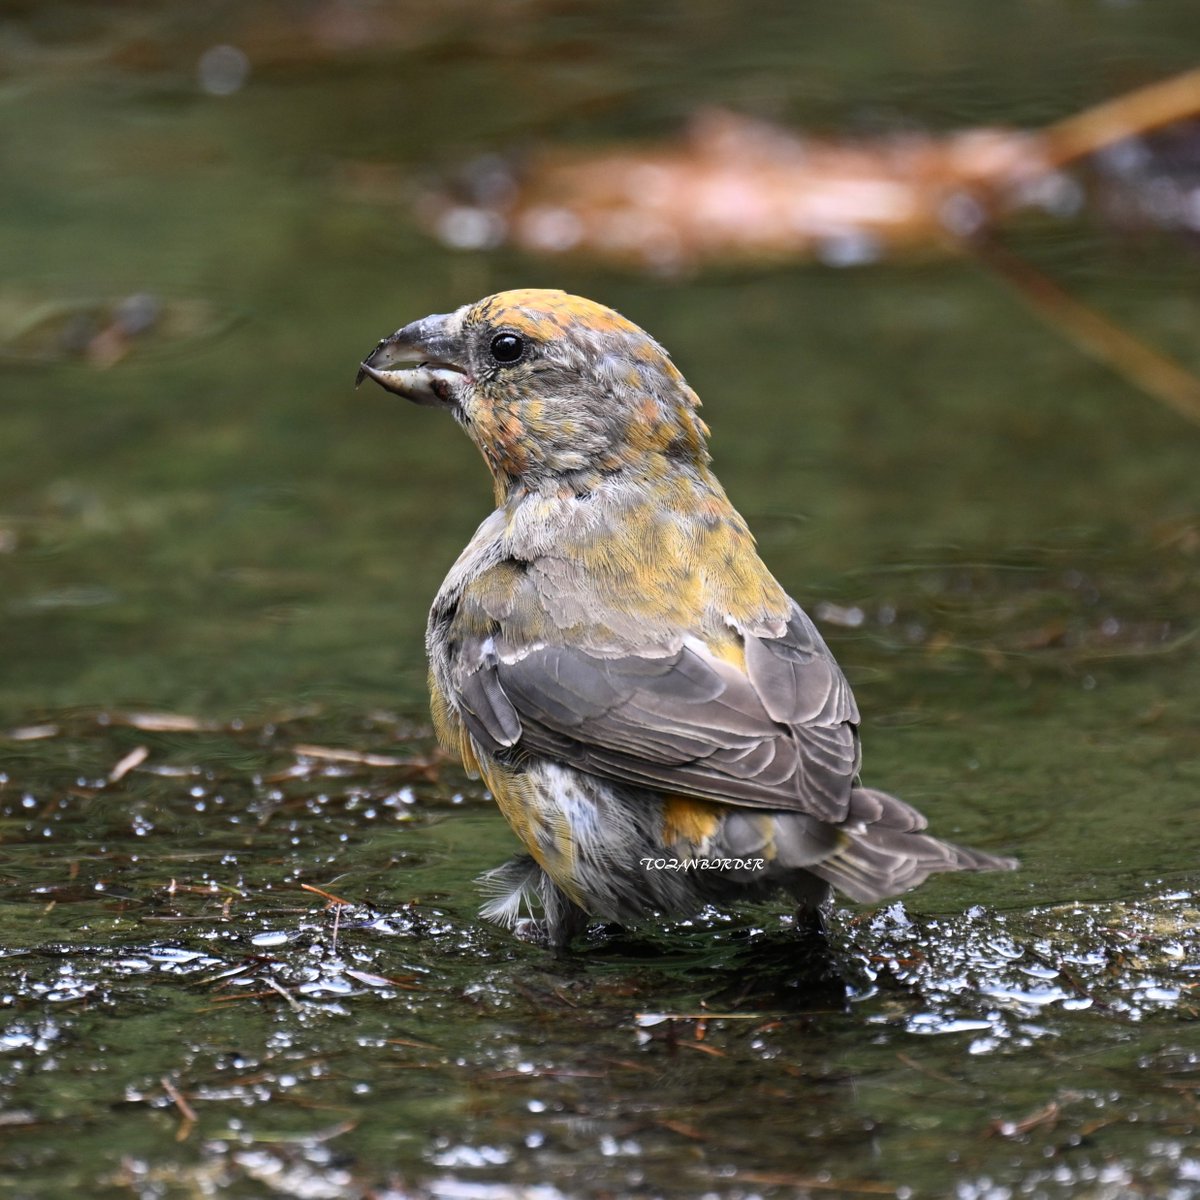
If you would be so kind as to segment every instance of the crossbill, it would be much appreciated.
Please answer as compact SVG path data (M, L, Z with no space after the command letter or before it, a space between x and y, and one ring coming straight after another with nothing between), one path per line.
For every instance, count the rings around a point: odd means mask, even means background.
M380 342L358 372L410 401L449 410L479 448L493 477L496 505L454 565L432 604L427 630L433 717L440 741L482 778L525 851L484 878L492 895L481 915L562 947L594 917L622 924L654 913L686 916L707 904L790 893L804 916L818 921L834 887L854 901L873 902L913 887L934 872L1012 868L1015 862L933 838L914 807L860 782L859 713L846 680L814 624L760 560L753 537L712 471L698 399L660 344L609 307L556 290L511 290L407 325ZM543 920L521 920L537 901Z

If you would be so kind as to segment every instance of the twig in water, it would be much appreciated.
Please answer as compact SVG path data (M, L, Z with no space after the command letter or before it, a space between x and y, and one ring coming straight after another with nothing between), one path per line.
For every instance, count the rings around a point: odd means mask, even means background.
M1200 379L1180 363L1148 345L1106 317L1082 303L1026 261L989 238L964 243L979 261L1015 290L1037 314L1089 356L1109 366L1133 384L1156 398L1193 423L1200 424Z
M176 1141L186 1140L192 1127L197 1122L197 1116L184 1095L179 1090L168 1077L164 1076L161 1080L161 1084L167 1096L179 1111L183 1119L176 1133Z
M299 1013L302 1012L302 1007L284 987L268 976L264 981L269 987L283 997L293 1012Z

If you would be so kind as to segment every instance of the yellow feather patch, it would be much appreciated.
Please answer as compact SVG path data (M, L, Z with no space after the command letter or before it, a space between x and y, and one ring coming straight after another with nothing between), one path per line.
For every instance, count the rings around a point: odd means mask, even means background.
M732 635L729 639L707 643L707 648L715 657L733 665L744 673L746 657L743 640Z
M473 745L461 720L438 685L434 672L430 671L428 681L431 699L431 714L438 743L449 752L458 755L466 772L476 778L481 774L478 760Z
M688 797L671 795L664 798L662 840L665 846L697 850L717 832L724 815L724 806L711 802Z
M582 903L582 895L574 878L576 847L570 826L562 812L539 803L537 788L526 773L501 765L487 755L480 754L479 758L485 783L506 821L531 856L550 876L554 883L576 903ZM551 853L546 852L544 835L548 828L553 844Z
M534 824L532 820L533 806L526 777L520 773L504 767L488 756L483 754L480 759L484 781L509 825L522 843L540 864L545 866L534 832Z
M477 318L488 321L494 326L506 326L534 338L545 340L553 337L568 325L585 327L600 333L622 332L641 334L641 329L613 310L589 299L557 290L531 288L510 290L491 296L477 304L468 316L468 321Z

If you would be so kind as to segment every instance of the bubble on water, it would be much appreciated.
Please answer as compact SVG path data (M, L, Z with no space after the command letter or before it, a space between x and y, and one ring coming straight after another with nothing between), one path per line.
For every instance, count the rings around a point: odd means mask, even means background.
M846 607L823 601L816 606L815 613L817 619L822 622L848 628L857 628L865 622L865 613L859 606Z
M267 947L287 944L292 936L288 933L281 931L268 931L256 935L250 939L253 945L261 947Z
M954 192L944 201L939 212L941 222L948 232L958 237L968 238L978 232L987 219L986 211L976 198L965 192Z
M478 250L495 248L503 241L506 231L505 223L498 215L483 209L469 206L455 206L440 216L436 228L436 234L443 243L451 248L463 250Z
M250 70L250 63L246 54L236 46L220 44L211 47L202 54L197 65L197 77L201 89L208 94L218 96L229 96L240 90L247 81Z
M878 261L883 256L883 249L878 238L859 231L849 231L819 240L816 246L816 255L819 261L828 266L843 268L865 265Z
M474 1146L456 1145L437 1152L431 1156L431 1161L437 1166L453 1168L480 1168L507 1164L512 1158L511 1152L504 1148L487 1145Z
M574 248L583 236L584 228L579 218L567 209L547 206L531 209L522 216L519 233L523 242L534 249L546 252L563 252Z

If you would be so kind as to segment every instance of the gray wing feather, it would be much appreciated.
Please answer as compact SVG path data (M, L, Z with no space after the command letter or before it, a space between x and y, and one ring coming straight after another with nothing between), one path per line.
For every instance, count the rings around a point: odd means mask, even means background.
M859 762L855 707L847 684L815 628L797 606L781 639L745 635L747 673L687 645L670 655L603 658L563 645L546 645L520 653L492 640L462 647L460 686L463 718L473 736L492 751L508 746L550 756L596 774L637 785L720 799L745 806L797 810L830 822L845 819Z
M798 605L794 604L783 636L776 638L747 637L745 645L747 672L772 720L792 725L812 724L835 725L847 721L858 723L859 713L845 679L813 623Z
M493 640L489 639L478 648L476 659L477 665L465 674L458 689L459 707L469 728L486 731L487 740L497 748L513 746L522 735L522 722L502 687L497 670L499 660L495 650Z

